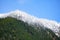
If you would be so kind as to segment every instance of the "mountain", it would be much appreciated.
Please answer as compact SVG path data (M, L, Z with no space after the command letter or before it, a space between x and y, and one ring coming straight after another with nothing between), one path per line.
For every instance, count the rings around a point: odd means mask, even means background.
M55 21L44 19L35 17L28 14L22 11L16 10L17 11L13 11L8 13L0 14L0 40L60 40L60 23L58 23Z

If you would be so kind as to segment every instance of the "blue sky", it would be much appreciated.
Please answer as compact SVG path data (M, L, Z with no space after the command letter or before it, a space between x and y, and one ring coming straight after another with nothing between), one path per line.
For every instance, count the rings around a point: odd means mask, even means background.
M19 9L20 10L24 11L32 15L40 18L44 18L52 20L56 20L56 21L60 22L60 0L0 0L0 13L4 13L8 12Z

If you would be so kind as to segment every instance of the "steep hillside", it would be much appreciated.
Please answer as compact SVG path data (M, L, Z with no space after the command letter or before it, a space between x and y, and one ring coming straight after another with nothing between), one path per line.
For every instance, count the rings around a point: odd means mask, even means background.
M40 28L39 30L39 27L33 28L36 26L29 25L26 23L20 20L15 19L15 18L8 17L6 18L0 18L0 40L59 40L59 39L50 29L46 29Z
M12 11L7 13L2 13L0 14L0 18L4 18L8 17L17 18L15 19L20 20L29 24L30 25L36 25L34 26L39 27L40 30L40 27L47 28L51 30L55 33L56 36L60 37L60 22L54 21L55 20L50 20L42 18L38 18L27 13L23 11L17 10L16 11Z

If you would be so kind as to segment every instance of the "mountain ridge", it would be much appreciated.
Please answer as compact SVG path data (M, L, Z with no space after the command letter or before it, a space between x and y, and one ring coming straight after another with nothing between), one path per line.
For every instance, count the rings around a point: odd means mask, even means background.
M15 11L14 11L4 14L0 14L0 18L12 17L17 19L20 20L21 20L28 23L29 24L33 25L36 24L41 26L45 26L42 28L47 28L52 30L59 38L60 34L60 23L58 23L55 21L45 19L41 18L38 18L30 15L25 12L17 10Z

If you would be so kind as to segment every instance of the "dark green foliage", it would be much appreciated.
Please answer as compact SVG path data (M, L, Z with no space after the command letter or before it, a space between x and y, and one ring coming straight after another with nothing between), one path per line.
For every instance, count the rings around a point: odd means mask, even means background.
M37 29L39 28L35 29L33 26L26 24L28 23L24 23L23 21L15 19L16 18L12 18L8 17L9 18L1 19L0 20L0 40L55 40L53 39L58 40L60 39L52 32L52 31L48 29L44 30L43 28Z

